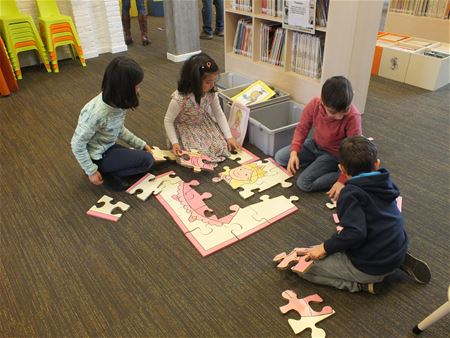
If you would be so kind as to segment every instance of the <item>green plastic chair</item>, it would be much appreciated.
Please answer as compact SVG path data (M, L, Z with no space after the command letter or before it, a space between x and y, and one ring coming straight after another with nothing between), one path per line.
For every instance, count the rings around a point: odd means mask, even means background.
M72 19L70 16L64 15L61 14L57 5L56 0L36 0L39 13L39 20L41 35L44 41L48 51L54 72L59 72L56 49L57 47L66 45L70 46L70 51L74 60L75 54L77 54L83 67L86 65L79 37ZM70 29L66 28L62 34L60 31L62 27L70 27Z
M33 21L31 16L21 13L18 8L15 0L0 0L0 32L4 39L7 50L16 75L17 79L21 79L22 77L19 61L17 54L24 51L35 50L41 58L47 71L51 72L50 66L43 42Z

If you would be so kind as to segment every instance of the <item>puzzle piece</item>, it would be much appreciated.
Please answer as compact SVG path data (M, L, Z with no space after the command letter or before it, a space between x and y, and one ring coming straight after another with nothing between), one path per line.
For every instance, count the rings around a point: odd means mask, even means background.
M230 157L229 155L229 159L234 160L238 163L242 165L250 163L259 160L259 157L242 147L239 151L234 150L232 151Z
M293 176L288 174L289 173L271 158L267 159L254 162L231 169L228 167L224 167L224 172L220 173L218 177L213 178L213 182L225 181L234 189L241 188L242 190L238 193L245 199L246 199L254 195L253 189L261 192L270 188L278 184L285 188L292 186L292 183L285 181Z
M104 219L116 222L122 217L122 212L126 211L131 207L127 204L120 202L112 203L113 200L114 199L106 195L104 195L97 201L96 205L92 206L87 212L87 215Z
M308 271L310 267L314 264L314 261L312 260L306 261L306 260L305 256L300 256L296 265L291 268L291 270L297 273L304 273Z
M335 312L330 306L326 306L319 312L312 309L309 304L311 302L321 302L324 300L317 294L311 295L301 299L297 299L297 294L291 290L287 290L282 293L283 298L289 301L289 303L279 308L283 315L292 310L296 311L301 316L300 320L289 319L288 321L295 334L298 334L307 328L311 328L311 338L325 338L326 334L324 330L315 326L315 324L334 314Z
M335 209L336 207L336 201L331 201L331 203L327 202L326 205L327 208L331 210Z
M172 171L159 175L155 179L155 176L149 173L143 177L129 188L126 191L127 193L132 194L136 194L137 197L143 201L146 201L152 194L157 195L158 194L169 185L171 185L181 182L181 178L174 176L176 174Z
M289 268L293 271L299 273L303 273L307 271L311 267L314 262L313 260L307 261L304 256L307 252L307 248L295 248L287 255L283 252L275 256L273 259L274 262L278 262L277 268L280 270L284 270Z
M169 150L162 150L159 148L155 146L152 146L151 148L152 154L154 158L155 162L163 162L169 160L175 161L176 160L176 156Z
M177 163L185 167L189 168L193 168L193 172L200 172L203 170L213 171L217 164L212 162L211 158L205 155L200 153L196 149L192 149L189 151L182 150L182 154L177 157Z

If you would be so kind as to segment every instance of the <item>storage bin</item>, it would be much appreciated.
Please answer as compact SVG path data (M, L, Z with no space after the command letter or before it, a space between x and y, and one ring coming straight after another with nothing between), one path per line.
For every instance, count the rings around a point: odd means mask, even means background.
M150 15L152 16L159 17L163 17L164 15L164 13L163 0L148 0L148 10Z
M224 72L219 75L219 81L217 81L216 86L217 86L219 90L224 90L243 85L249 86L251 83L255 81L243 75L237 73L229 72Z
M225 114L228 118L231 106L233 102L231 98L242 91L250 85L248 84L243 85L224 90L218 93L221 104ZM290 94L280 89L273 87L269 85L276 93L273 97L266 101L248 105L250 109L250 116L252 116L252 111L258 108L289 100Z
M257 147L267 155L272 156L281 148L290 144L296 127L298 123L304 107L303 105L291 100L281 102L256 108L251 111L251 115L249 119L249 127L248 131L249 137L249 142Z

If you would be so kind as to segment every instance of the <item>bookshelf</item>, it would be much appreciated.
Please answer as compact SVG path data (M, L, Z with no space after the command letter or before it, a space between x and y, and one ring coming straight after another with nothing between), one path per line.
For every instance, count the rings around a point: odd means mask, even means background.
M350 79L355 91L354 102L362 113L364 110L370 77L371 65L383 4L383 0L364 0L360 1L330 0L329 5L327 27L316 26L315 35L323 39L323 54L322 70L320 78L313 78L294 72L292 68L293 30L287 29L286 33L284 53L285 66L278 66L260 61L260 23L282 23L282 18L261 13L262 0L253 0L251 11L245 11L232 8L232 0L225 0L225 65L226 71L239 73L252 78L260 79L290 93L292 98L301 103L306 103L312 98L319 95L323 82L331 76L342 75ZM253 50L252 56L236 55L233 50L233 46L238 20L245 17L253 23L252 35L251 35Z

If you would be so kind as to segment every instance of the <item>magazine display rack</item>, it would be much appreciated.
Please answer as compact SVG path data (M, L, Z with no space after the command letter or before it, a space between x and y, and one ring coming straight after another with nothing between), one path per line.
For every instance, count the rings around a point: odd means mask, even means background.
M281 50L284 65L275 65L262 61L260 57L261 24L283 23L282 17L270 15L262 7L272 0L250 0L245 8L235 6L237 0L225 0L225 67L227 72L235 72L253 78L257 77L262 80L290 93L292 98L298 102L306 103L314 97L320 95L321 86L326 79L332 76L342 75L350 79L355 89L354 102L362 113L364 110L370 77L372 60L382 9L382 1L353 1L329 0L326 27L316 25L315 35L323 40L323 58L320 77L316 78L295 73L292 66L293 43L294 29L285 28L285 39L284 46ZM236 32L240 19L246 19L252 26L248 37L252 52L238 54L234 52Z

